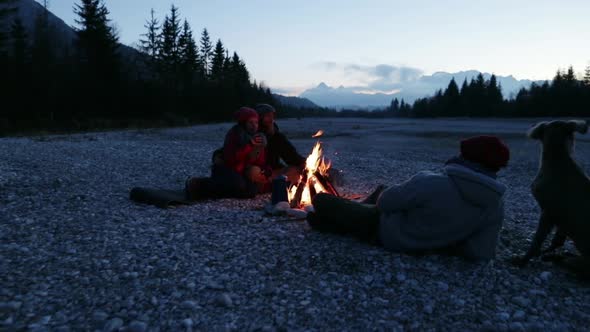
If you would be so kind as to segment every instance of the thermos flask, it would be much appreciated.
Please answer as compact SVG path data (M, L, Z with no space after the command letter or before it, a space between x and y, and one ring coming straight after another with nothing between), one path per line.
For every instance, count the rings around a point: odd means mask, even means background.
M288 202L288 185L289 183L285 175L278 175L272 182L272 188L271 203L274 205L279 202L284 201Z

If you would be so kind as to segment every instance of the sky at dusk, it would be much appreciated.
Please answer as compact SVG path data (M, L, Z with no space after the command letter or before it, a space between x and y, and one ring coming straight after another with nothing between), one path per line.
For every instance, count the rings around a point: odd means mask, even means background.
M152 7L161 22L172 4L179 7L181 18L186 18L198 39L203 28L207 28L213 41L220 39L231 52L236 51L245 62L253 78L284 94L296 94L321 82L334 86L362 86L381 80L392 82L412 79L439 71L454 72L472 69L504 76L512 75L519 79L551 79L559 68L564 69L571 65L580 73L590 64L590 0L552 1L545 0L445 1L349 0L327 1L217 0L213 1L193 0L162 1L158 0L105 0L111 19L119 31L120 41L129 45L137 44L145 30L144 26ZM77 0L49 0L49 9L67 23L75 27L73 8Z

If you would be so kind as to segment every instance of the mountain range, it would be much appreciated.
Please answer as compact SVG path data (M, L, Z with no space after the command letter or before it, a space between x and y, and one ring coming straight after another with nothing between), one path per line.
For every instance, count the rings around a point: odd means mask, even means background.
M329 86L323 82L314 88L308 89L301 93L299 97L308 99L319 106L340 109L371 109L382 108L389 105L394 98L403 99L405 102L412 103L417 99L434 95L438 89L446 89L450 81L454 78L459 88L466 79L468 83L474 78L481 73L475 70L470 70L452 73L438 72L431 75L424 75L412 81L401 84L395 93L369 93L363 92L363 87L346 87L342 86L335 88ZM519 80L511 76L496 76L498 84L501 86L502 92L505 99L512 98L522 87L529 88L532 82L539 83L543 81L533 81L524 79ZM482 72L484 79L489 80L492 74Z
M279 94L273 93L273 97L280 103L283 105L287 105L296 108L301 108L314 109L319 108L319 106L308 99L306 98L297 97L293 96L284 96Z
M73 28L66 24L63 20L44 8L41 4L33 0L17 0L19 1L9 2L4 4L0 4L0 8L5 8L9 7L15 9L15 15L18 15L29 35L32 35L35 28L35 23L38 17L46 13L49 26L53 29L54 34L58 36L60 40L66 40L70 41L74 40L76 34Z

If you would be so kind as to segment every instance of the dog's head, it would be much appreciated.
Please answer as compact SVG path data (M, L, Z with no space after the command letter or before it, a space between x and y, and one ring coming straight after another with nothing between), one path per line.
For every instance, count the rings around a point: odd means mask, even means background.
M558 145L565 144L569 151L573 148L574 134L576 132L584 134L588 131L589 124L588 121L578 120L557 120L553 121L536 123L527 133L528 138L537 139L542 141L544 146L551 145Z

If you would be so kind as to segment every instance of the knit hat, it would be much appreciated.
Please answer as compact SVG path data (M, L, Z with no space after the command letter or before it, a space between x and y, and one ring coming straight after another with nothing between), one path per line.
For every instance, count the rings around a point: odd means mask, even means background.
M493 136L487 136L483 135L465 139L460 142L461 157L469 161L477 163L490 170L497 172L502 168L507 166L510 156L510 152L508 146L497 137Z
M268 104L257 104L255 107L256 111L260 117L263 117L265 114L270 113L276 113L276 111L274 107Z
M234 117L237 122L239 123L243 123L247 121L252 118L254 118L258 120L259 117L257 112L253 109L248 107L241 107L239 110L234 113Z

